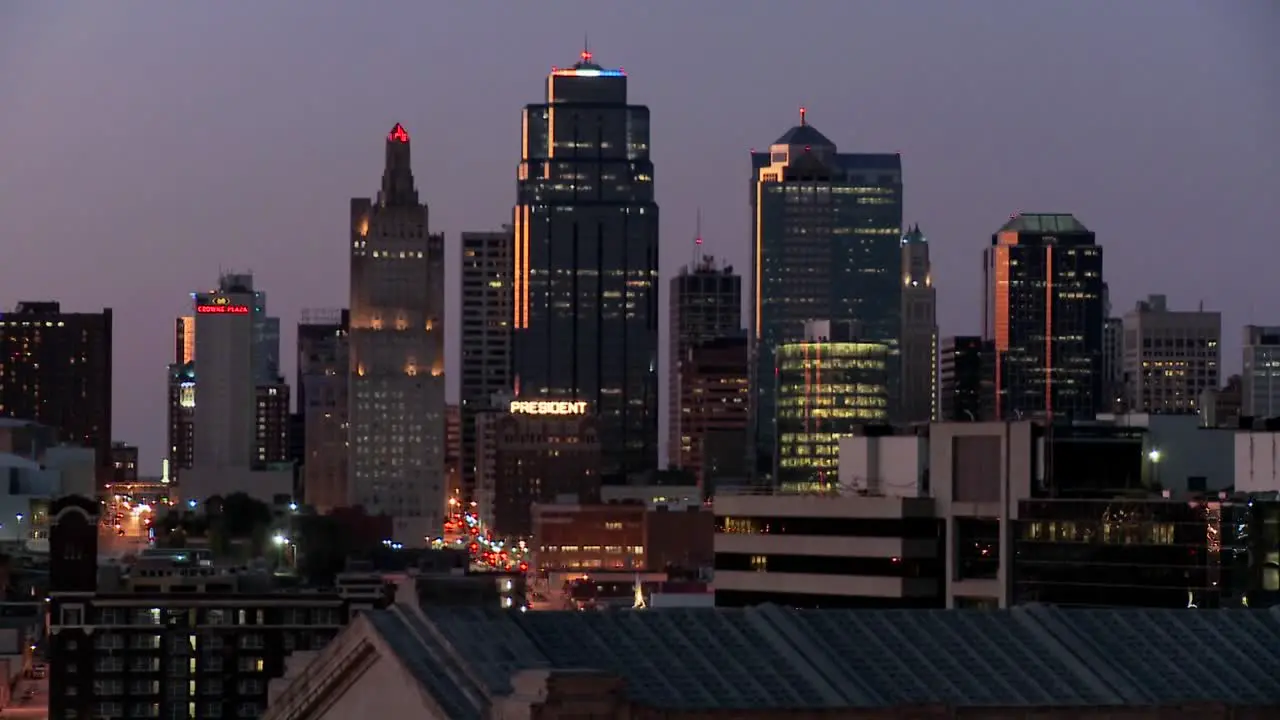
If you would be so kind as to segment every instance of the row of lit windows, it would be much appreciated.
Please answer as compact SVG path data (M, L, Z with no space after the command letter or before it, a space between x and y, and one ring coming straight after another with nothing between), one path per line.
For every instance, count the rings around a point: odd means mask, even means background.
M571 545L559 546L551 545L541 547L542 552L582 553L598 553L603 552L609 554L617 554L626 553L639 555L644 553L644 546L600 546L596 545L582 546Z

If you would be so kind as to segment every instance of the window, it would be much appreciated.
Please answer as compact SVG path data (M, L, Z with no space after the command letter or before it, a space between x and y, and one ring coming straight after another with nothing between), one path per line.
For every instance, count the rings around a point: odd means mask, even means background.
M84 610L81 604L63 606L60 611L60 625L67 626L78 626L83 624Z

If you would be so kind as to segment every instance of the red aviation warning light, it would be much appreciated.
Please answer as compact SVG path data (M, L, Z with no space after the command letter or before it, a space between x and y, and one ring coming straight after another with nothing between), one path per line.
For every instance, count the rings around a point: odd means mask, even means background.
M397 123L388 135L388 141L407 143L409 142L409 136L407 132L401 124Z

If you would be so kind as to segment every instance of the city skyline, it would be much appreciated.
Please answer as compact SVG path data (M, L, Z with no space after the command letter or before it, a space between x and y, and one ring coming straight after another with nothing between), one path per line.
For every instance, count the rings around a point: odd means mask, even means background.
M345 200L365 192L380 168L377 143L399 121L419 140L415 168L424 202L433 208L432 230L445 232L452 269L461 231L496 229L508 221L518 159L519 113L551 66L572 64L585 28L602 63L628 68L633 102L651 107L663 241L660 285L689 259L696 208L702 207L705 250L741 268L749 267L748 155L793 125L798 106L844 151L903 153L906 224L919 223L929 235L938 287L941 335L974 333L980 328L980 250L1009 214L1019 211L1073 213L1106 247L1112 306L1121 311L1149 293L1166 293L1174 306L1222 310L1225 373L1238 371L1241 326L1276 324L1280 308L1267 289L1267 199L1275 196L1280 147L1265 127L1280 98L1264 81L1280 70L1280 57L1261 40L1275 8L1209 8L1166 2L1108 7L1105 25L1073 9L1001 7L989 26L983 13L883 7L814 13L805 52L776 57L744 51L752 40L714 41L710 34L734 35L697 9L668 14L655 26L637 9L583 11L572 23L513 9L511 29L480 28L481 11L416 12L418 38L392 26L383 57L334 54L328 49L348 32L386 29L384 17L344 16L281 48L287 18L237 9L169 8L101 15L58 9L6 9L18 22L0 24L0 56L17 72L0 80L0 92L16 99L0 119L0 215L7 219L6 261L0 264L0 307L54 299L72 313L111 307L115 315L115 438L141 446L143 474L158 474L164 443L164 368L172 345L172 320L220 266L251 270L271 294L288 349L302 308L346 305ZM172 54L172 63L151 63L136 41L150 27L166 27L143 51ZM445 62L479 46L510 46L520 55L483 53L462 66ZM457 398L456 333L448 335L449 399ZM415 79L362 86L354 77L388 77L402 65ZM448 278L449 327L458 315L459 281ZM666 378L666 324L660 330L660 378ZM292 353L286 349L283 375L293 376ZM645 51L666 44L682 48L676 53ZM452 34L451 23L475 30Z

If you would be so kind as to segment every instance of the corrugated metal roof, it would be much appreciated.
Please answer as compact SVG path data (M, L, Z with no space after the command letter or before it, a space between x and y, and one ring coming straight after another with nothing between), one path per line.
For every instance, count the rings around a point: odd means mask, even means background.
M1082 610L1032 606L1006 611L816 611L764 606L747 609L684 608L646 611L509 613L476 609L433 609L426 612L425 629L377 617L397 610L370 614L396 652L426 655L418 661L424 675L476 678L489 698L508 693L511 674L525 668L599 669L623 676L633 699L652 707L690 709L747 708L887 707L936 703L960 707L1003 707L1167 705L1201 702L1262 706L1280 705L1280 614L1258 610ZM443 690L424 683L429 692L450 692L457 717L468 717L480 704L466 685ZM405 637L439 637L437 648Z

